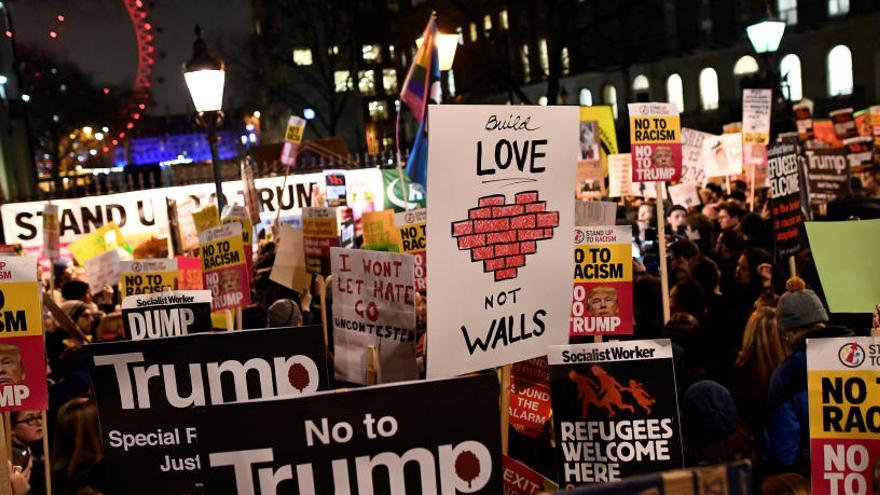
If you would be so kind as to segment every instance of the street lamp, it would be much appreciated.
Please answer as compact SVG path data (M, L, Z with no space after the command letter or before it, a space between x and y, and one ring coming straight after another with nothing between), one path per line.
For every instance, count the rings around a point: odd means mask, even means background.
M436 33L436 44L438 52L439 62L439 67L441 71L449 71L452 67L454 58L459 39L459 34L446 34ZM423 37L419 37L416 41L417 48L421 47L423 41Z
M197 112L196 122L206 129L208 142L211 155L213 176L215 184L218 207L221 213L226 203L222 190L220 172L220 162L217 147L218 139L216 131L223 118L222 103L225 78L224 63L211 55L203 38L201 28L196 25L195 30L196 39L193 44L193 55L184 65L184 77Z
M767 16L769 17L759 21L747 27L747 35L753 47L758 54L773 53L777 51L781 42L784 32L786 24L784 21Z
M775 55L779 48L786 27L786 23L772 14L769 1L766 5L766 16L745 28L747 35L756 53L763 58L767 67L767 75L771 88L775 92L773 106L777 111L770 110L773 116L773 125L782 130L790 126L790 106L785 103L784 98L783 82L778 70Z

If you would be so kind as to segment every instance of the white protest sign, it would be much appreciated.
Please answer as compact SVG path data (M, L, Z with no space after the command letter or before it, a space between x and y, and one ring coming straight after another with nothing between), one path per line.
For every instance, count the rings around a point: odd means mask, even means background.
M682 127L682 175L680 183L693 183L698 187L702 187L706 181L703 163L703 141L708 137L712 137L712 135L704 132Z
M381 383L418 379L418 372L415 355L416 335L414 264L413 255L332 247L330 251L333 280L333 327L335 372L338 379L359 384L367 384L368 345L376 346L379 357L377 381Z
M742 128L743 142L746 144L756 144L765 145L769 144L772 95L771 89L743 89L743 117Z
M742 135L739 133L731 133L718 136L711 135L703 140L703 162L706 177L719 177L743 174L742 159Z
M687 208L701 204L700 199L696 185L689 183L681 183L667 187L672 204L683 206Z
M123 323L127 337L133 340L153 339L211 331L211 308L212 296L210 290L196 290L194 291L168 291L133 295L124 298L121 305Z
M440 105L431 107L428 114L432 138L428 159L428 237L431 241L427 263L435 268L428 272L428 328L433 329L428 342L428 378L439 378L485 369L544 355L548 345L567 342L567 329L570 312L574 202L572 191L579 143L577 107Z
M100 293L105 285L113 286L119 284L120 274L120 257L118 249L114 249L103 253L88 260L84 265L85 273L88 280L91 291L95 294Z
M308 287L311 281L311 276L306 270L302 229L283 224L279 226L278 236L277 251L270 275L270 280L290 289L301 292Z
M630 196L634 195L632 183L632 169L631 154L626 153L624 154L616 154L608 155L609 183L609 197L615 197Z

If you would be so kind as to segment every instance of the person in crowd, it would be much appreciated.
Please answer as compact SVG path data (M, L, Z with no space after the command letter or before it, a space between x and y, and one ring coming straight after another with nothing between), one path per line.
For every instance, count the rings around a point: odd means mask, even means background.
M99 316L93 305L84 302L80 300L68 300L61 304L61 308L67 315L86 336L91 336L93 327L94 327Z
M769 229L770 224L762 219L757 213L746 213L742 218L740 225L740 230L747 245L764 249L772 249L772 238Z
M670 280L674 283L685 281L689 278L688 264L691 259L700 255L700 250L697 244L690 240L686 239L679 239L671 244L668 249L669 256Z
M717 217L721 230L738 229L742 218L745 213L738 203L731 201L727 201L718 205L718 215Z
M303 322L302 314L298 304L290 299L279 299L270 306L267 311L267 323L269 328L284 327L292 327L301 326Z
M42 415L41 411L12 411L10 416L12 426L11 430L13 449L13 460L16 466L21 467L31 466L29 481L33 489L33 493L44 493L45 485L43 445L42 441L45 433ZM29 458L23 465L19 460Z
M808 495L812 494L809 479L802 475L795 473L780 473L766 478L761 486L761 495Z
M701 323L706 321L706 296L705 292L700 284L690 279L687 279L674 285L670 293L669 301L671 313L681 312L685 312L690 314L697 318Z
M107 483L102 461L102 451L97 411L94 401L90 398L81 397L69 401L58 411L51 459L52 465L52 494L67 495L75 495L83 488L90 488L107 493Z
M737 189L735 188L727 195L726 200L735 204L742 210L747 210L747 196L744 189Z
M725 297L729 297L733 292L735 284L735 273L739 258L746 246L741 234L737 231L732 229L727 229L720 233L717 240L714 260L718 265L721 272L720 279L720 291Z
M661 338L663 333L663 317L662 294L660 278L649 275L644 275L633 282L633 296L634 334L640 338L646 339Z
M683 206L677 205L673 205L667 212L666 220L669 227L669 235L674 238L682 238L686 237L686 224L687 210Z
M765 292L774 294L782 292L782 276L780 270L776 267L772 254L760 248L747 247L738 258L734 274L734 288L728 295L730 299L728 303L734 308L733 318L739 331L736 340L737 347L741 341L740 335L746 324L748 316L756 303Z
M647 230L655 227L654 221L655 207L652 203L643 203L638 208L638 212L636 224L638 227L638 241L643 244L646 239L645 235Z
M676 375L680 382L679 386L683 390L691 384L710 377L710 371L711 351L708 339L698 319L691 314L684 312L673 313L664 328L664 337L669 338L674 345L679 347L680 353L673 358L677 360Z
M715 231L715 227L711 219L702 213L692 213L686 217L686 224L685 234L687 238L695 242L698 246L702 254L711 255L714 251Z
M772 471L793 472L809 475L810 463L806 347L806 339L852 336L853 332L845 327L828 325L829 318L819 298L813 291L806 288L803 280L793 276L786 282L786 292L780 297L777 309L777 319L782 339L790 354L771 375L768 392L767 415L765 426L765 455Z
M102 342L124 340L125 338L125 332L121 312L116 311L102 317L98 323L95 332L95 339Z
M725 387L715 381L703 380L690 386L684 396L681 407L681 423L685 461L688 466L713 465L742 460L755 461L755 444L754 439L746 424L741 420L733 397Z

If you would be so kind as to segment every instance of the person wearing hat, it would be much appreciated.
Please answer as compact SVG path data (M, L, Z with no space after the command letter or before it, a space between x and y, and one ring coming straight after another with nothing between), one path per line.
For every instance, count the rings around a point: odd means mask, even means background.
M68 300L61 304L61 308L85 335L90 335L92 327L98 315L97 309L94 304L89 304L79 300Z
M270 306L267 311L267 319L268 327L272 328L283 327L294 327L303 325L303 317L300 309L297 303L289 299L279 299Z
M821 301L813 291L805 288L805 282L798 277L791 277L786 284L786 292L780 297L777 307L777 319L783 342L790 354L771 375L768 393L768 413L765 426L765 455L773 472L797 472L809 476L810 462L806 339L844 337L854 335L850 329L840 326L828 325L829 318Z
M734 399L728 389L713 380L701 380L688 387L681 404L681 418L684 454L687 466L721 464L746 459L754 461L754 442L748 428L741 419Z

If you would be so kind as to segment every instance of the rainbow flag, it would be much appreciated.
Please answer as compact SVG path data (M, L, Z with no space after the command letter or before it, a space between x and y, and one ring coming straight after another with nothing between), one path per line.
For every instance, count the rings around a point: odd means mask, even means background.
M430 86L432 82L432 70L434 65L439 65L436 47L436 40L437 30L436 17L432 15L424 31L422 38L423 42L419 48L405 79L400 97L401 101L406 104L417 121L422 122L429 95Z

